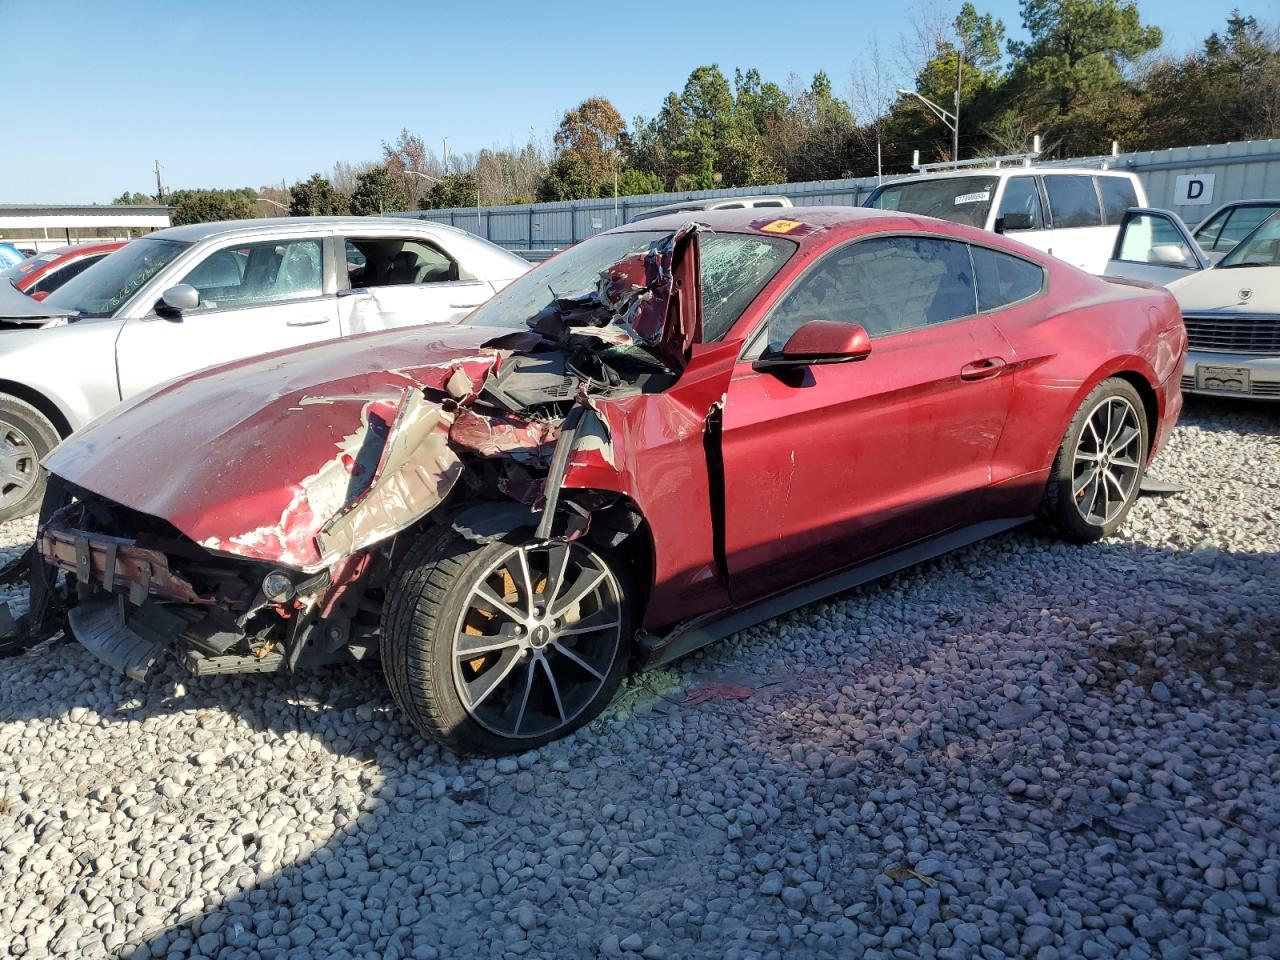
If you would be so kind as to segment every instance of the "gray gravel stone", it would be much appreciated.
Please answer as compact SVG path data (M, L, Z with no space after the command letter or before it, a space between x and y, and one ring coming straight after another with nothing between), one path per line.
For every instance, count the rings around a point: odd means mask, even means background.
M169 664L146 686L115 675L74 642L52 643L0 664L0 957L408 957L501 956L580 958L984 957L1271 957L1280 953L1279 852L1269 839L1280 835L1280 658L1273 629L1280 606L1280 428L1271 409L1193 401L1155 469L1189 493L1138 501L1119 534L1101 544L1068 547L1027 528L748 629L684 662L631 679L619 702L573 737L512 758L461 758L424 743L394 712L376 663L295 677L190 678ZM750 700L682 704L685 689L728 681L756 689ZM31 520L0 526L0 561L33 537ZM20 613L27 596L21 585L0 592Z

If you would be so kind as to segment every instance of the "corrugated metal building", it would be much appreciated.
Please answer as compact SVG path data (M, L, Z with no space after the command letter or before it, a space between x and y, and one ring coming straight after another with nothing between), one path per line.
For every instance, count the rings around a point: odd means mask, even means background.
M689 198L774 194L788 195L796 205L861 205L878 182L872 177L706 191L676 192L618 198L610 198L511 206L406 212L402 214L452 224L516 251L552 249L567 246L600 231L625 222L642 210ZM1104 166L1136 172L1144 184L1151 205L1173 210L1192 226L1219 203L1239 199L1280 196L1280 140L1259 140L1049 162L1041 166ZM1199 186L1180 178L1195 178Z

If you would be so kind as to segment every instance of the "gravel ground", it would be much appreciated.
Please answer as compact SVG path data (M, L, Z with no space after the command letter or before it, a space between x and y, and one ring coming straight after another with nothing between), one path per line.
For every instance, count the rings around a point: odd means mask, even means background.
M74 643L54 643L0 664L0 956L595 957L1217 957L1280 956L1280 408L1192 402L1157 471L1192 487L1189 494L1140 500L1120 538L1080 549L1022 530L763 625L633 684L600 720L570 739L517 758L463 760L425 745L399 722L375 666L298 678L158 676L144 686L115 675ZM9 545L31 537L29 522L2 531Z

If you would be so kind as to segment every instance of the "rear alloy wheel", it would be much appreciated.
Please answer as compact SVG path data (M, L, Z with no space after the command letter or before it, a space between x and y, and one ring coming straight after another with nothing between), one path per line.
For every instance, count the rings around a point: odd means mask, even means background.
M1141 399L1130 383L1120 379L1108 379L1092 391L1074 417L1055 460L1040 512L1066 538L1089 543L1115 533L1137 496L1145 468L1148 440L1147 422Z
M473 544L451 532L426 536L411 548L388 590L383 647L384 670L398 705L422 731L458 751L510 752L528 749L567 734L595 717L616 691L626 667L630 635L623 587L606 558L582 542Z
M10 396L0 395L0 523L29 515L38 509L45 489L45 480L40 461L60 440L57 430L41 412L26 402Z

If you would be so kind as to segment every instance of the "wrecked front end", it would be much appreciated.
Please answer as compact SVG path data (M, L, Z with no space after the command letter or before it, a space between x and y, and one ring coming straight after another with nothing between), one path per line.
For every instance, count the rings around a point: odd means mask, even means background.
M173 384L70 439L49 458L50 483L38 533L32 575L32 629L50 631L63 622L81 643L114 668L140 680L169 653L194 674L274 671L377 656L384 588L409 536L431 525L446 525L479 542L522 528L541 540L571 539L587 532L594 512L610 505L609 494L560 491L572 458L612 465L612 443L601 403L666 388L677 379L697 329L696 280L696 234L692 229L602 272L597 289L553 300L520 331L405 329L363 338L363 351L353 354L347 341L269 357ZM610 535L624 538L638 523L623 518Z
M356 610L339 609L336 603L322 603L335 585L329 570L309 575L268 563L212 554L157 518L144 516L92 494L58 485L50 494L68 500L40 529L36 546L43 563L42 583L32 582L33 617L49 618L51 605L65 605L67 626L79 641L107 664L141 681L161 656L170 652L193 674L274 671L286 662L294 668L309 645L315 654L340 647L357 660L367 653L370 640L360 641Z

